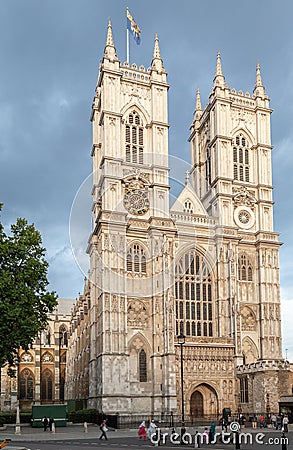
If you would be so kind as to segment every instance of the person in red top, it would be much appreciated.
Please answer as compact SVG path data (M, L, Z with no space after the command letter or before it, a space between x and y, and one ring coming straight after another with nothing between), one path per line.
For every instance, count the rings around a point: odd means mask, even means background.
M260 427L261 428L265 427L264 426L264 416L262 415L261 414L259 419Z
M140 424L138 432L139 439L143 439L146 440L146 432L145 421L144 421Z

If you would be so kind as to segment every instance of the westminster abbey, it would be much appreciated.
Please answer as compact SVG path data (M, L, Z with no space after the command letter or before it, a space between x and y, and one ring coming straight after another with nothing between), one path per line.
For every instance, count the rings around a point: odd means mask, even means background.
M278 234L273 227L273 216L270 107L258 64L253 93L231 90L223 73L220 52L217 56L215 73L207 106L203 109L198 89L190 129L190 169L185 175L185 184L171 207L169 202L168 121L168 82L157 35L150 68L121 62L118 58L109 21L105 48L100 67L92 108L93 142L91 152L93 164L92 212L94 224L87 249L90 260L90 268L83 292L74 304L68 334L65 391L65 399L82 401L84 406L111 414L157 416L181 413L180 347L176 336L184 334L185 342L182 348L184 381L183 390L186 417L221 417L223 407L246 414L277 412L280 396L290 392L289 363L282 358Z

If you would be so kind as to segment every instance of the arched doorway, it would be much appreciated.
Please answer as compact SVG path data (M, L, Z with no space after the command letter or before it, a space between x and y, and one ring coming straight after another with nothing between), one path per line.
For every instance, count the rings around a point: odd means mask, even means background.
M195 391L192 395L190 401L190 412L191 416L195 418L198 417L203 417L204 415L204 411L203 396L200 391Z
M218 396L214 388L208 384L202 383L195 389L190 398L190 414L192 421L195 419L217 419L219 412L218 400Z

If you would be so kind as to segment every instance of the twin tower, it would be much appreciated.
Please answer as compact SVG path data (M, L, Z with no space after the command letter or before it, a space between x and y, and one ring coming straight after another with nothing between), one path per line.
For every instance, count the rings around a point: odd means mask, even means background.
M120 62L116 53L110 21L92 108L93 142L92 148L93 170L92 209L94 225L89 241L90 273L84 293L77 301L74 314L79 318L71 333L67 371L67 397L84 399L87 405L109 414L119 414L120 420L129 415L163 417L181 414L180 347L176 337L181 333L186 337L183 348L184 400L186 420L192 420L198 417L217 418L225 407L248 414L278 411L279 396L289 391L288 364L282 359L281 336L278 234L273 229L272 177L269 102L258 65L253 95L229 88L223 75L220 54L217 55L216 72L208 104L203 110L198 90L190 132L191 165L181 192L171 207L169 201L168 128L168 81L156 35L151 68Z

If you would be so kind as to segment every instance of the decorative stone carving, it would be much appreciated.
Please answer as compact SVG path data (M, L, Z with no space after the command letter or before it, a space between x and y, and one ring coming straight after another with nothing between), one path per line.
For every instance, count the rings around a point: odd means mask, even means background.
M113 312L117 312L118 310L118 299L116 295L115 294L112 298L112 310Z
M249 364L257 360L258 358L258 351L256 346L253 341L249 338L245 338L243 341L243 346L242 344L243 352L244 357L245 355L245 360L246 364Z
M247 331L255 331L256 329L256 319L254 314L252 310L248 307L244 307L242 310L241 314L242 318L242 330Z
M26 352L22 354L21 357L21 362L28 363L29 363L33 362L33 358L31 354L28 352Z
M254 207L254 206L257 201L253 193L246 188L248 187L242 186L234 190L233 194L233 198L235 206L239 206L243 205L245 206Z
M105 295L104 301L105 303L105 308L108 312L109 308L109 295Z
M127 314L127 322L128 326L136 328L140 328L143 327L148 326L149 318L148 310L147 309L146 305L142 302L138 300L133 300L129 302Z
M41 361L45 363L53 363L54 359L52 354L48 352L45 352L42 356Z
M135 349L138 352L142 347L143 349L144 345L142 341L138 336L137 338L135 338L132 342L131 347Z

